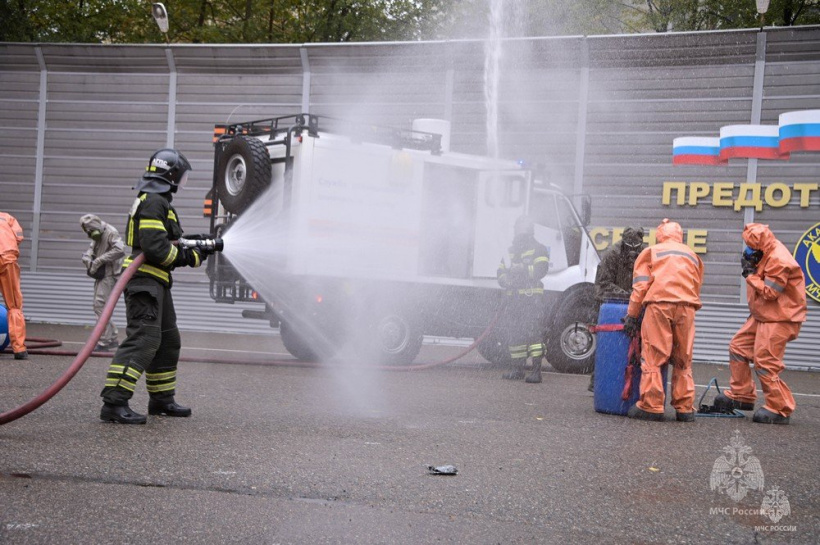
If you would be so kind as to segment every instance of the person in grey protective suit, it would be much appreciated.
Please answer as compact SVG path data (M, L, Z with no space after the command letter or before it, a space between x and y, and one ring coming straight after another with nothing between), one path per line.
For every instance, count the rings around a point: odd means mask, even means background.
M83 230L91 240L89 247L82 255L82 262L86 267L88 276L95 280L94 287L93 308L98 320L122 270L123 261L125 257L123 240L116 228L101 220L97 215L87 214L80 218L80 224ZM109 321L94 351L109 351L118 347L118 330L113 321Z
M634 264L639 254L647 245L643 242L644 232L640 227L627 227L622 234L621 240L613 244L603 255L596 274L595 289L595 296L598 307L608 300L620 300L628 302L632 289L633 273ZM588 387L589 392L594 390L594 370Z

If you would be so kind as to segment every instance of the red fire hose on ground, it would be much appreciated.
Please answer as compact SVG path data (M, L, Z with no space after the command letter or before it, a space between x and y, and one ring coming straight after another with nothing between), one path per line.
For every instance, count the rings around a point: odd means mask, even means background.
M61 346L62 342L53 340L31 338L27 341L37 344L30 347L29 354L36 354L60 356L76 356L71 365L55 382L39 395L30 401L12 410L0 414L0 426L13 421L37 409L60 391L79 371L92 354L94 347L102 334L127 283L144 261L144 255L139 254L121 275L114 287L97 323L85 344L79 352L56 350L43 350L44 348ZM502 306L486 329L472 344L456 355L435 363L406 366L373 366L378 369L393 371L413 371L427 369L451 363L463 357L474 349L494 328L503 310ZM180 358L180 361L207 363L257 364L308 367L319 367L323 364L316 362L303 362L296 360L287 360L263 362L257 361L245 361L197 358ZM97 352L98 356L110 356L114 354Z
M140 253L121 275L114 287L111 295L105 305L97 323L85 345L76 355L75 359L69 367L54 383L38 396L17 408L4 413L0 414L0 426L11 422L31 412L41 406L62 389L76 374L85 363L93 351L94 347L102 334L109 320L125 286L134 274L139 266L144 262L144 256Z

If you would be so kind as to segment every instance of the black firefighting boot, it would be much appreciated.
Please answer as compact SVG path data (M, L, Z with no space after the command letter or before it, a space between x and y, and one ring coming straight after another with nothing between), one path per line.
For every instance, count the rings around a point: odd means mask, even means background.
M642 410L636 405L634 405L628 409L627 418L651 421L664 421L664 413L654 413Z
M174 398L167 398L163 399L149 399L148 411L149 415L161 415L173 417L187 417L191 416L192 412L190 408L179 405L175 402Z
M781 415L768 410L762 407L761 407L753 414L753 422L759 423L772 424L788 425L790 421L790 417Z
M519 380L524 379L525 375L524 371L524 367L526 360L517 359L512 361L510 365L510 370L502 374L502 379L509 380Z
M525 380L526 383L542 383L542 375L541 371L542 363L542 357L533 357L533 367L531 371L526 375Z
M107 422L115 422L125 424L145 424L147 420L146 416L137 413L131 410L127 403L124 405L115 405L108 403L104 403L100 415L100 419Z

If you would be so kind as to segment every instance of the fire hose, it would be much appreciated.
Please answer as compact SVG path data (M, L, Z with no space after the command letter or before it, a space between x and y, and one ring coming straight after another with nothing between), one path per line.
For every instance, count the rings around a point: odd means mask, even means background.
M94 347L105 329L122 292L125 286L145 259L143 254L139 254L123 272L114 287L110 296L103 309L95 327L86 343L78 353L70 366L55 382L39 395L30 401L10 411L0 414L0 426L11 422L35 410L45 403L60 391L77 373L85 363L92 352Z
M76 356L68 368L53 384L32 400L14 409L0 414L0 427L30 413L44 404L65 387L79 371L93 353L93 349L109 322L120 296L128 282L145 260L144 255L140 253L123 272L114 287L89 338L79 352L68 351L42 350L43 348L61 346L61 342L45 339L29 339L38 343L36 347L29 351L32 354L63 356ZM413 371L427 369L452 363L468 354L482 341L488 336L495 326L504 309L502 305L486 329L475 339L473 343L454 356L438 362L407 366L394 366L378 365L377 369L393 371ZM318 367L322 364L317 362L281 361L261 362L196 358L179 358L183 361L206 363L259 364L306 367ZM222 239L180 240L182 246L203 248L212 251L222 251ZM109 353L95 353L101 356L109 356Z

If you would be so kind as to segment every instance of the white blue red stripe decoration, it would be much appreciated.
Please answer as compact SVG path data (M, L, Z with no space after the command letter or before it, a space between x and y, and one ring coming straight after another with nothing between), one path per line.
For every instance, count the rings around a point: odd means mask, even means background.
M678 137L673 140L673 164L717 165L726 162L720 158L720 139L711 137Z
M789 158L788 152L782 152L780 146L779 127L775 125L731 125L720 128L720 156L722 160L727 161L731 158L751 158L775 160L780 159L784 160Z
M820 151L820 110L807 110L782 113L779 117L779 139L781 151L786 152L811 151Z

